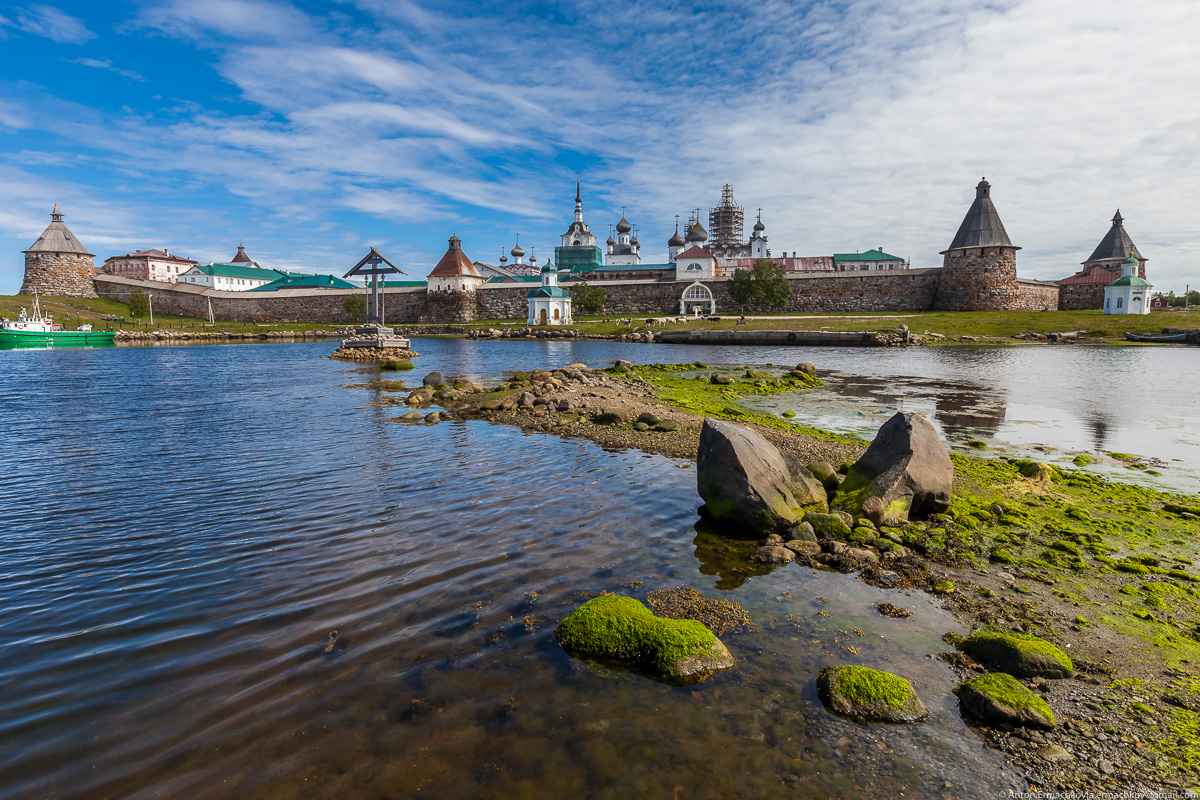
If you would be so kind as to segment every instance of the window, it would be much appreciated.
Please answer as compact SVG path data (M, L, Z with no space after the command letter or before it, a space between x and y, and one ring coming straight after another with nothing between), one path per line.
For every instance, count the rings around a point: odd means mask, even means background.
M1123 307L1123 298L1118 297L1117 300L1117 308L1119 309Z

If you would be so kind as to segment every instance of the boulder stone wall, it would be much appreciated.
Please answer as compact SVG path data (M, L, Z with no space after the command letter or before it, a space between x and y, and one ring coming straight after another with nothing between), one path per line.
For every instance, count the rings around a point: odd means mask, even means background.
M71 253L31 252L25 254L25 272L20 294L25 295L62 296L67 297L94 298L98 296L93 282L96 275L93 257L89 255Z
M1099 310L1103 308L1104 284L1067 284L1059 287L1059 310L1069 311L1084 310Z
M1022 291L1016 275L1016 247L972 247L945 251L941 281L936 294L935 309L956 311L997 310L1013 310L1021 308Z

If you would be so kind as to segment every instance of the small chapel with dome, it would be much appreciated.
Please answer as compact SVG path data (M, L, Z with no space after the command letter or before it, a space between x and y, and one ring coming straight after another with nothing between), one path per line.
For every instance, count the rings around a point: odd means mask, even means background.
M548 260L541 268L541 285L527 293L528 316L527 325L572 325L572 299L569 291L558 285L558 270L552 261Z

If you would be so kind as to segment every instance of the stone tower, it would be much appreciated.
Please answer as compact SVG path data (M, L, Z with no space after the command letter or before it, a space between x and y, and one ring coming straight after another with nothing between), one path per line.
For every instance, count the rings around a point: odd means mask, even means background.
M55 203L51 216L52 222L29 249L25 251L25 272L21 291L23 295L36 294L50 296L96 298L94 255L88 252L63 222L63 217Z
M1020 307L1021 293L1016 274L1016 252L1019 248L1012 244L990 198L990 185L984 178L977 186L976 198L959 228L949 248L941 253L944 257L943 269L935 303L936 310L1012 310Z

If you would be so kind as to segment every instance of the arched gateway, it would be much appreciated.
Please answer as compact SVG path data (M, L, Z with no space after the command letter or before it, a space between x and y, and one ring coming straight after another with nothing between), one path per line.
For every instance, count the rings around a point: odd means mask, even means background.
M707 305L707 313L716 314L716 306L711 290L701 282L697 281L686 287L681 297L679 314L683 315L690 314L695 308L703 311Z

